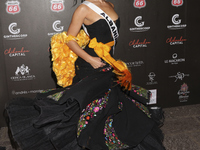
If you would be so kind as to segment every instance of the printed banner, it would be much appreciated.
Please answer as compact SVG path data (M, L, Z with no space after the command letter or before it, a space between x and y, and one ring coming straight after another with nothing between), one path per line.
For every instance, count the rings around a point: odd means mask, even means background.
M115 5L115 9L119 15L121 24L119 32L120 36L117 43L114 58L123 60L130 69L133 77L133 84L139 85L151 91L151 96L149 105L156 106L169 107L192 104L200 103L197 96L200 81L199 77L200 75L199 71L200 61L199 57L200 53L198 49L199 45L200 22L199 9L200 1L195 0L192 5L185 0L156 1L146 0L123 0L123 1L109 0ZM52 0L48 1L32 0L25 2L21 0L2 0L0 3L0 13L1 17L0 30L1 53L0 58L0 66L2 69L0 73L0 98L0 112L3 112L4 105L13 98L20 97L28 97L33 98L35 95L43 90L57 88L55 76L52 70L50 47L50 40L53 35L67 30L74 11L80 3L73 7L73 0ZM0 126L4 126L3 116L0 116Z

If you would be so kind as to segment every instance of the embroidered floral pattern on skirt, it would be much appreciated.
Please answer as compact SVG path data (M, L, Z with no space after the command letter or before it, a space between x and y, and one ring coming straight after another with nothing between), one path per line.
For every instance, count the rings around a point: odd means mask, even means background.
M82 130L86 128L87 124L89 123L92 118L96 117L98 112L99 112L104 108L106 108L106 104L107 104L109 98L109 94L111 91L111 89L109 89L109 91L105 93L105 96L99 99L94 100L93 102L87 105L86 109L83 109L82 114L80 117L78 124L77 135L77 137L79 137Z
M41 92L39 93L47 93L51 91L55 90L55 87L54 89L50 89L44 90Z
M56 101L58 101L62 96L65 91L61 91L61 92L56 93L52 95L49 95L48 98L50 98Z
M132 90L139 95L147 99L149 98L149 93L150 95L149 91L139 86L132 84Z
M147 107L140 103L132 99L131 101L136 104L137 107L141 110L150 118L151 118L151 115Z
M105 122L104 132L105 138L105 143L109 149L110 150L122 149L130 147L128 145L123 143L119 140L114 128L112 125L113 121L113 116L109 116Z

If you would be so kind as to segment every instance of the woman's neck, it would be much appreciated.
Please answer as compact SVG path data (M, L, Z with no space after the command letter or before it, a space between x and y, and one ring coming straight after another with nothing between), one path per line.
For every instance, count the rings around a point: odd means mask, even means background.
M87 0L85 1L95 2L93 3L98 2L102 3L106 1L107 0Z

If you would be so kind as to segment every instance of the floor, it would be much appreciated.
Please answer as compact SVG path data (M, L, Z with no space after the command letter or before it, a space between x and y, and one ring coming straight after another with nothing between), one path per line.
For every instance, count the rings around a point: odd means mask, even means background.
M165 113L165 120L164 124L161 129L162 129L165 135L164 144L166 148L166 150L200 150L200 104L195 105L181 106L177 107L167 108L164 109ZM0 130L0 150L15 150L11 147L7 133L7 128L3 126Z

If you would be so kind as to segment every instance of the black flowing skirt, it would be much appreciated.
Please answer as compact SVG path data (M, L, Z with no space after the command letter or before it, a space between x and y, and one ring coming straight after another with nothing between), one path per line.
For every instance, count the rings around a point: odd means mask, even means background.
M163 135L159 128L160 124L155 115L151 111L146 104L148 103L149 92L138 86L132 85L132 91L125 91L116 81L115 76L112 72L112 69L108 67L95 72L72 85L68 87L44 91L36 96L35 99L21 98L14 99L6 108L10 131L15 142L24 150L80 150L84 149L89 150L153 150L165 150L162 143Z

